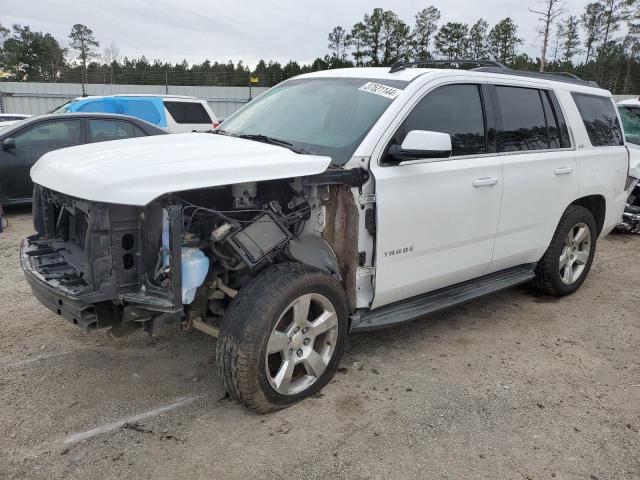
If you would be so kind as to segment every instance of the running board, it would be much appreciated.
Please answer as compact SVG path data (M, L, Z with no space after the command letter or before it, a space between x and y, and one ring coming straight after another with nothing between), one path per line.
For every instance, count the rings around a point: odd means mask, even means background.
M458 284L387 305L359 314L352 315L350 332L359 332L384 328L411 321L442 310L479 298L488 294L500 291L529 281L535 277L534 271L536 264L527 264L494 273Z

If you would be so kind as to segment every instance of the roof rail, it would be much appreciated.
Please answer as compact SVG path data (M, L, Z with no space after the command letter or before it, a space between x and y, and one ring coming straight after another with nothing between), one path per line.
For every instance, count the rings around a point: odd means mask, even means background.
M509 69L500 62L489 60L459 59L453 59L451 60L430 60L406 62L395 62L390 68L389 73L395 73L410 67L435 65L475 65L479 67L492 67L504 69Z
M500 74L544 79L561 82L575 84L600 88L596 82L592 81L584 80L571 73L565 72L542 72L534 71L516 70L505 67L503 68L487 66L483 66L472 70L474 71L490 73L496 73Z
M431 60L407 62L398 62L393 64L388 73L395 73L403 70L409 67L451 65L460 68L461 65L474 65L477 67L472 69L474 71L490 73L497 73L501 74L545 79L600 88L596 82L584 80L574 74L566 72L544 72L517 70L512 69L499 62L491 60L454 59L450 60Z

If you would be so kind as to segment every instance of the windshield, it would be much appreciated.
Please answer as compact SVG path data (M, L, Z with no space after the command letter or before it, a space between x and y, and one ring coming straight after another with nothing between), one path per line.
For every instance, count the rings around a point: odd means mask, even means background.
M619 106L618 109L620 113L626 140L628 142L640 145L640 107L635 107Z
M257 136L288 143L292 150L331 157L333 164L342 165L346 163L374 124L408 82L400 81L341 78L309 78L289 81L270 90L224 122L218 132L235 136Z

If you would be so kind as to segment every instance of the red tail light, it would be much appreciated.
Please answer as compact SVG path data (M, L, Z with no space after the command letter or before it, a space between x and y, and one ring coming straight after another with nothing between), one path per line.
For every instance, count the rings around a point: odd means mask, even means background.
M214 130L219 127L220 123L221 122L214 122L212 125L212 126Z

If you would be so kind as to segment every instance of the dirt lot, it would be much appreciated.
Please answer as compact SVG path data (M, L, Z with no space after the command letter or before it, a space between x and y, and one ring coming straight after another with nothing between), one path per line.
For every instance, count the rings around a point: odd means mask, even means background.
M521 287L399 328L352 336L340 373L321 394L283 412L261 417L247 412L226 398L224 388L214 372L214 340L202 334L165 331L153 340L141 333L114 344L103 331L87 334L44 309L32 297L20 270L18 258L19 239L31 232L30 216L25 209L9 212L10 228L0 236L0 478L134 478L138 479L359 478L623 479L640 478L640 317L638 312L640 285L640 237L613 235L601 243L591 274L578 294L559 300L538 296Z

